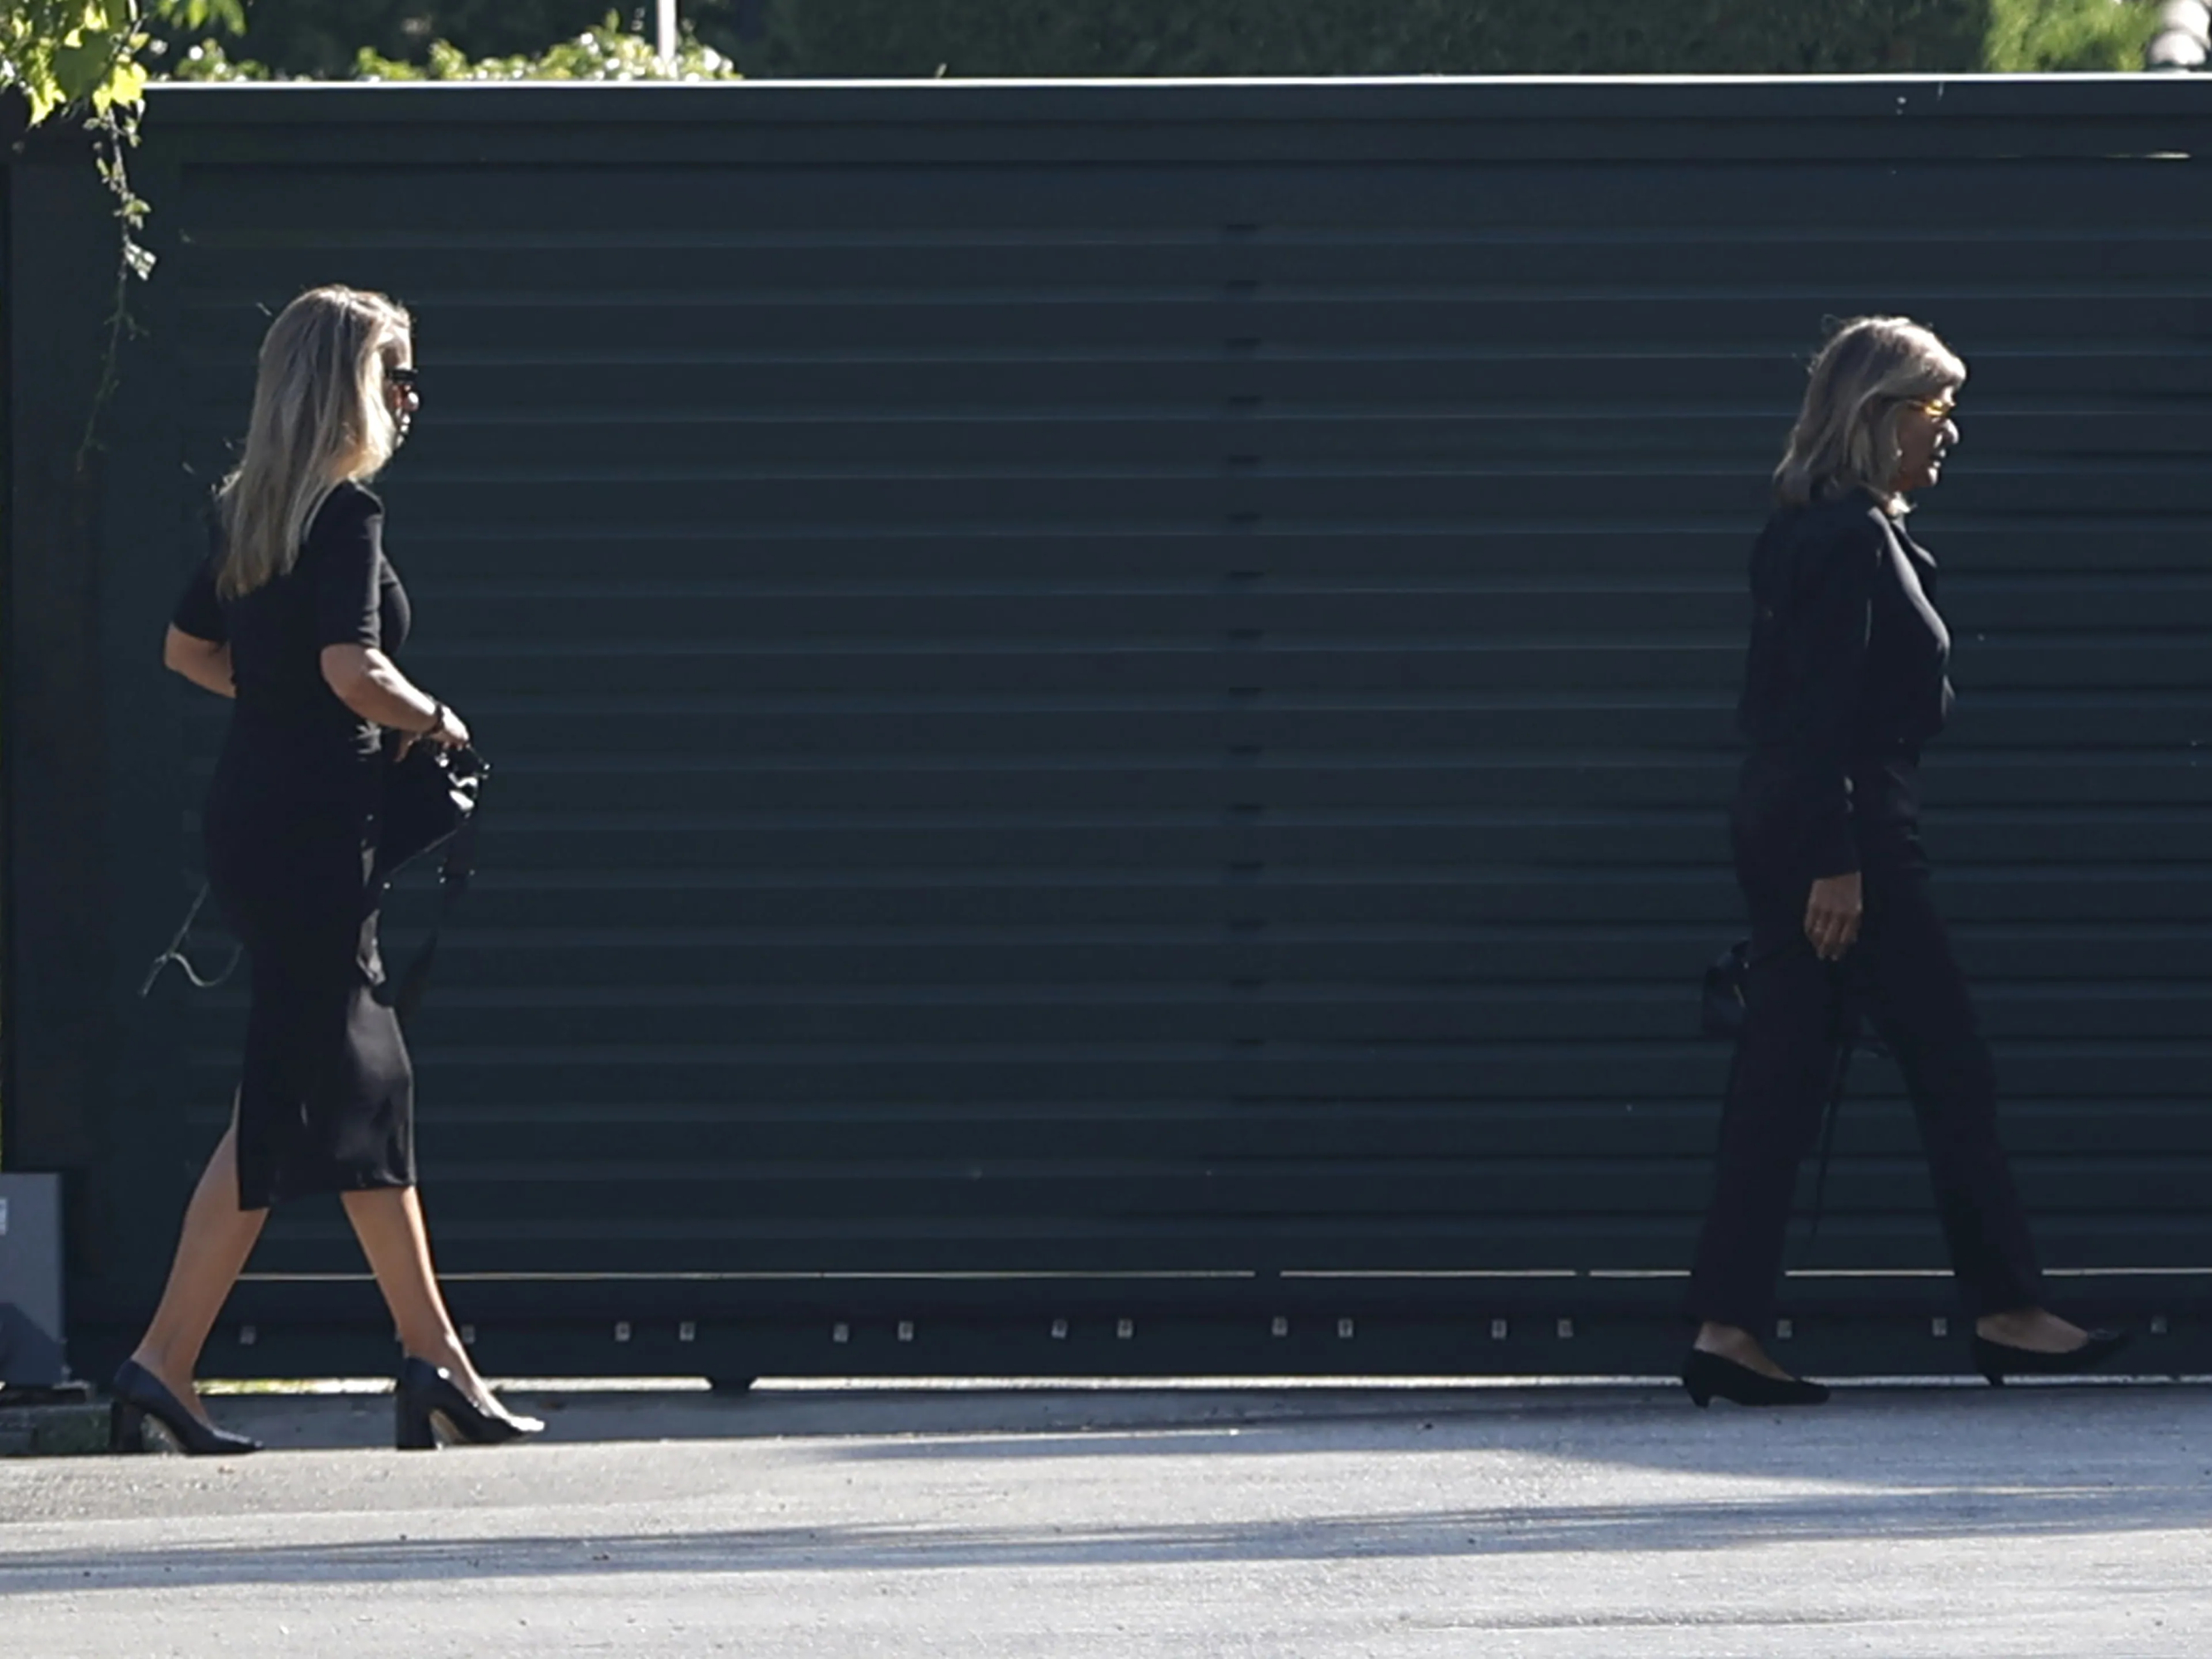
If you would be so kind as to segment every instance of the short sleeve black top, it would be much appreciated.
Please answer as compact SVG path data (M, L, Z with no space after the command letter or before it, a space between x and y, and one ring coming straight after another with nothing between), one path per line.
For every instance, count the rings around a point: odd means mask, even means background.
M188 635L230 646L239 722L271 732L281 730L313 742L325 738L363 757L377 752L380 734L337 697L322 674L321 651L330 645L356 645L397 655L411 624L408 598L382 547L383 506L375 495L356 483L341 483L315 514L293 569L240 599L219 598L214 579L225 550L219 524L211 535L211 552L183 592L172 616L174 625Z
M1751 749L1745 781L1788 820L1818 875L1840 874L1860 867L1854 821L1854 779L1892 759L1917 761L1921 747L1943 730L1951 708L1948 632L1934 604L1936 564L1868 492L1857 490L1802 508L1778 512L1757 542L1752 562L1753 629L1739 708L1740 726Z

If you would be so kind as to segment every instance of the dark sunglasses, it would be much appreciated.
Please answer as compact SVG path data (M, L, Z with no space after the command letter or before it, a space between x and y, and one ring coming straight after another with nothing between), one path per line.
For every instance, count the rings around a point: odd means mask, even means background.
M414 367L401 368L386 368L386 377L388 383L410 393L419 392L418 372Z

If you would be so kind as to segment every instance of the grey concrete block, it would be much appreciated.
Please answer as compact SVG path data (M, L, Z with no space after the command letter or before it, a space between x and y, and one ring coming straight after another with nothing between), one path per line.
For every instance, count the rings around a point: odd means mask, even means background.
M53 1175L0 1174L0 1384L42 1387L60 1382L64 1375L62 1291L60 1178Z
M10 1407L0 1403L0 1457L60 1457L103 1454L107 1450L109 1415L106 1406L88 1402L83 1404Z

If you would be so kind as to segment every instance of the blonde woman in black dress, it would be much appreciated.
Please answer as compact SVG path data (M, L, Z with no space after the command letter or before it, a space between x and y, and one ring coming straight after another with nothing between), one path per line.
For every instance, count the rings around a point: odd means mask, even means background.
M216 899L247 950L252 997L234 1117L191 1199L168 1284L149 1330L112 1383L118 1449L137 1446L149 1417L192 1454L250 1452L256 1443L211 1425L191 1382L199 1352L275 1202L337 1192L394 1320L404 1355L398 1397L400 1447L431 1447L436 1433L483 1443L515 1438L543 1426L506 1413L476 1373L451 1322L434 1270L415 1181L412 1066L394 1012L380 1000L376 927L380 885L371 878L382 781L391 756L416 743L465 744L469 729L447 706L413 685L393 662L410 625L408 598L382 549L383 507L366 487L398 446L418 405L409 316L384 295L323 287L295 299L267 331L243 462L218 493L215 547L179 603L165 645L165 665L235 706L204 809L206 870Z

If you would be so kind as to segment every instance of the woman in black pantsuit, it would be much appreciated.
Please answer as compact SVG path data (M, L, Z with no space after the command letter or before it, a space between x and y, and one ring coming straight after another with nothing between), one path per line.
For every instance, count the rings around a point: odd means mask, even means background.
M406 593L382 550L383 507L364 486L397 449L418 405L408 314L384 296L330 287L301 295L273 323L264 341L243 462L218 493L214 548L179 603L164 650L167 667L235 702L204 810L206 870L216 899L246 949L252 992L235 1115L190 1201L169 1282L151 1327L113 1383L117 1449L135 1448L149 1418L191 1453L249 1452L255 1443L212 1426L191 1383L199 1352L274 1203L312 1194L338 1193L392 1315L403 1348L397 1437L403 1447L428 1447L435 1435L486 1442L515 1438L543 1425L506 1413L476 1373L450 1320L434 1274L415 1183L412 1066L393 1011L383 1002L376 927L381 886L372 876L385 769L416 742L465 744L468 728L394 665L411 622Z
M1915 779L1922 747L1942 730L1949 711L1948 635L1934 604L1936 563L1905 532L1905 496L1935 483L1958 433L1951 415L1966 369L1932 332L1902 318L1864 318L1843 325L1818 358L1775 485L1778 508L1755 546L1751 576L1754 617L1739 716L1749 747L1732 817L1735 868L1750 909L1752 940L1746 1017L1722 1125L1716 1183L1691 1282L1688 1311L1700 1322L1684 1383L1700 1407L1717 1396L1756 1404L1819 1404L1827 1391L1777 1366L1753 1334L1769 1324L1797 1170L1814 1136L1835 1069L1839 1029L1854 1012L1869 1017L1896 1058L1917 1113L1953 1266L1975 1327L1975 1362L1986 1376L2086 1370L2118 1351L2123 1336L2083 1330L2044 1310L2034 1250L1996 1132L1994 1075L1969 994L1930 896Z

